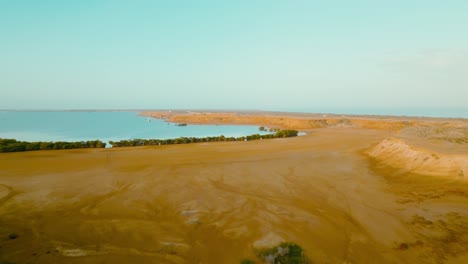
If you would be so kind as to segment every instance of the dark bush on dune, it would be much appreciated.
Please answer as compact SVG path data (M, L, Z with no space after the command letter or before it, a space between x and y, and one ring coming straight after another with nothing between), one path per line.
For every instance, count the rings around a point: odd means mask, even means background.
M308 257L304 255L303 249L298 245L294 243L288 242L284 242L279 245L274 247L261 250L257 252L257 256L260 261L259 263L249 259L245 259L240 262L242 264L253 264L257 263L276 264L313 264Z
M261 259L267 263L276 264L311 264L310 260L304 255L303 250L300 246L294 243L284 242L279 245L272 248L260 251L258 255Z

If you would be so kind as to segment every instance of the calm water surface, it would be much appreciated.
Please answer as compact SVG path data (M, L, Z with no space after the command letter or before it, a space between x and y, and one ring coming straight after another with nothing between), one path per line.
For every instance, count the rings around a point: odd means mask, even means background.
M0 111L0 138L12 138L24 141L73 141L94 140L98 139L106 142L127 139L162 139L182 137L196 137L217 136L221 135L238 137L258 133L258 126L216 125L198 125L178 126L161 120L139 116L137 112L52 112Z

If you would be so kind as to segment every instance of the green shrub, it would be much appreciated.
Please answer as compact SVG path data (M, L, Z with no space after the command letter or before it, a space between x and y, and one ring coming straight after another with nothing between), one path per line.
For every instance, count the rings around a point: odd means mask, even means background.
M300 246L294 243L284 242L277 246L267 249L263 250L258 253L258 257L267 263L272 264L311 264L310 260L304 255L303 250Z

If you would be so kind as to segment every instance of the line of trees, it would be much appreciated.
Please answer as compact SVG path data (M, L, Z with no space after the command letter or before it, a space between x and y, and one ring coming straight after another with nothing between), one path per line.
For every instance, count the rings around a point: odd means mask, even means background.
M99 140L88 141L70 142L61 142L63 141L55 142L34 142L18 141L14 139L4 139L0 138L0 152L18 152L40 150L48 150L71 149L94 148L105 148L106 145L107 144Z
M271 134L263 134L265 135L256 134L239 137L226 137L222 135L220 136L198 138L196 137L183 137L172 139L138 139L115 141L108 142L114 147L143 146L160 145L183 144L206 142L233 141L245 141L265 139L278 138L294 137L298 135L298 131L294 130L281 130ZM86 148L105 148L107 144L99 140L71 142L64 142L60 141L56 142L34 142L18 141L14 139L6 139L0 138L0 152L17 152L41 150L79 149Z
M114 147L144 146L164 145L179 144L185 144L205 142L235 141L245 141L265 139L278 138L294 137L298 135L298 131L294 130L281 130L273 134L264 134L266 135L255 134L247 136L237 137L226 137L222 135L220 136L199 138L195 137L183 137L172 139L138 139L115 141L108 142Z

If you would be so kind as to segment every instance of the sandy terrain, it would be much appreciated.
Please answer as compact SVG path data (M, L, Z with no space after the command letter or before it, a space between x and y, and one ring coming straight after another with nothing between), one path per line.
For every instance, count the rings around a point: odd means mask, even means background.
M143 113L175 122L250 124L300 129L309 133L302 137L244 142L232 142L90 150L45 151L0 154L0 263L237 263L246 258L255 259L256 249L275 245L285 240L300 244L313 263L468 263L468 124L468 120L347 116L323 116L255 113Z

